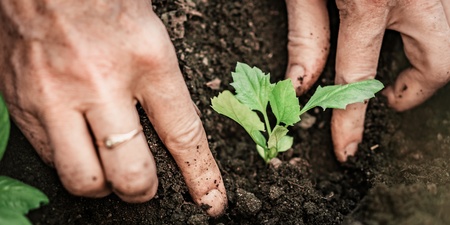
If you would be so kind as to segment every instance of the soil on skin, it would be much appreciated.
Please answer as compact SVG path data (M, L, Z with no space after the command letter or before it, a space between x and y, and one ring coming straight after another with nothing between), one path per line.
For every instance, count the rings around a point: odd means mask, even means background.
M450 93L448 85L438 92L432 99L416 109L400 114L389 109L381 95L370 101L365 126L364 140L360 145L357 155L344 164L337 163L333 154L330 133L330 111L312 110L309 114L317 120L308 130L296 125L290 132L296 139L293 149L279 156L282 162L278 168L266 165L256 152L253 142L241 127L230 120L213 112L210 106L210 99L221 91L231 89L231 72L238 61L259 67L264 71L271 73L273 81L282 79L286 66L287 17L284 1L170 0L154 0L152 6L165 23L173 40L182 71L194 101L200 110L211 148L220 166L228 193L229 205L224 216L217 218L211 218L192 202L179 170L173 160L159 140L142 109L138 109L149 145L156 159L160 185L155 199L143 204L125 204L115 194L101 199L91 199L72 196L63 189L55 171L42 163L31 146L17 128L13 125L10 142L4 158L0 164L0 174L13 177L40 189L50 197L50 204L27 214L34 224L343 224L450 224L450 109L447 98ZM380 59L377 78L387 84L392 83L399 71L407 66L398 33L387 33ZM338 23L336 7L330 2L332 35L332 48L328 63L318 83L323 86L333 83L335 49ZM218 90L213 90L205 84L217 78L222 81ZM311 91L299 99L303 104L313 92Z

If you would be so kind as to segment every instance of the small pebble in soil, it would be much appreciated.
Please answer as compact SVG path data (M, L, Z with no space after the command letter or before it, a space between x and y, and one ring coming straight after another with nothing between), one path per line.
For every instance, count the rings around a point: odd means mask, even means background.
M212 90L216 90L220 89L221 81L219 78L216 78L206 83L206 86L212 89Z
M316 122L316 117L311 115L312 114L305 113L301 115L301 119L299 123L298 122L298 126L305 130L311 128Z
M270 163L271 166L273 166L273 168L277 169L282 163L282 161L278 158L274 158L272 159L271 159L269 163Z
M246 216L253 216L255 215L261 210L262 204L261 200L259 199L252 193L240 188L238 188L236 192L237 192L237 207L239 212Z
M441 133L438 133L437 135L437 139L438 141L442 141L443 139L443 137Z

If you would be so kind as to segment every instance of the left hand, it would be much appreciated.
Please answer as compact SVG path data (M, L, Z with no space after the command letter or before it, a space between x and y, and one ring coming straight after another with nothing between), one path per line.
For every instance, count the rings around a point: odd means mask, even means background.
M55 167L63 185L71 194L88 197L102 197L113 192L126 202L144 202L154 197L158 186L156 165L141 127L135 104L141 103L160 138L172 155L183 175L193 200L198 204L211 206L206 210L211 216L219 216L224 212L227 202L226 192L219 169L209 148L206 135L181 73L173 46L163 24L151 9L150 2L142 0L132 1L121 0L99 1L62 1L6 0L0 2L0 91L5 98L12 118L35 148L43 160ZM97 143L109 138L113 134L129 134L137 129L138 133L123 144L112 148Z

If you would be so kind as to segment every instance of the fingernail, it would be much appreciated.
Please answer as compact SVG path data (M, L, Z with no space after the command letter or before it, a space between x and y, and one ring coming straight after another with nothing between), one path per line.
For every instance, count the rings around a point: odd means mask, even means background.
M295 64L296 65L289 66L288 70L285 77L291 79L298 95L301 94L302 94L303 90L301 88L303 85L303 78L304 80L305 71L303 67L299 65Z
M356 152L358 149L358 142L352 142L345 147L341 149L335 149L336 157L339 162L346 162L348 157L349 156L353 156Z
M303 76L305 72L303 67L297 64L291 64L288 69L287 74L292 76L296 76L301 75Z
M344 161L346 161L349 155L350 156L354 156L354 155L358 149L358 144L357 142L353 142L349 144L344 148L344 157L345 157Z
M223 214L227 205L227 199L226 195L222 193L218 190L217 189L213 189L203 196L201 199L202 208L204 207L209 215L213 217L217 217Z

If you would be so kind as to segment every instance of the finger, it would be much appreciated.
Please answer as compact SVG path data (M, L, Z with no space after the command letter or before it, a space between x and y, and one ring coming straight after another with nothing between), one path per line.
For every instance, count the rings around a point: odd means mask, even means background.
M398 111L404 111L420 104L433 95L435 91L447 83L450 78L450 30L444 8L440 1L425 1L421 4L403 4L393 11L393 15L398 15L394 19L399 22L393 24L387 28L399 31L402 35L403 42L406 55L412 67L401 72L394 85L386 88L383 93L388 99L389 105ZM396 13L401 10L402 13Z
M137 135L124 143L113 148L109 149L104 146L98 148L100 157L106 178L112 189L122 200L129 202L142 202L150 200L156 193L158 185L155 162L150 151L145 137L141 130ZM110 135L128 133L133 130L141 128L138 115L131 97L127 99L122 95L112 93L107 97L101 98L104 102L95 106L86 113L86 117L97 141L102 141ZM120 94L120 91L115 92Z
M227 203L225 190L219 169L210 151L203 127L190 98L182 78L178 72L178 76L167 76L172 78L169 81L163 80L150 88L144 89L142 97L139 97L156 131L165 145L171 153L179 167L184 177L192 197L197 204L209 205L208 213L213 216L221 215Z
M336 84L345 84L363 80L370 79L375 77L379 53L386 24L387 6L368 4L367 1L357 1L353 2L343 1L337 1L341 20L339 31L337 48L336 69L336 76L335 80ZM337 109L333 110L331 129L335 153L338 160L342 162L347 160L347 157L355 154L362 139L365 115L367 104L361 103L347 105L347 110L341 110Z
M182 173L191 195L196 204L209 206L206 212L212 216L217 216L223 213L227 202L225 189L219 169L210 151L204 130L200 119L197 114L178 66L172 45L167 41L165 41L163 47L169 60L165 60L166 64L157 71L153 70L153 74L145 76L139 84L142 84L138 89L137 97L146 111L148 116L159 136L174 158Z
M286 0L288 15L289 28L288 35L288 65L286 74L286 78L291 79L298 95L305 93L314 83L318 78L324 67L329 50L329 40L330 38L328 13L326 5L326 0L310 0L306 1Z
M45 118L46 129L50 140L50 144L53 151L53 161L61 181L65 188L71 193L75 195L89 197L102 197L108 195L110 191L106 184L102 168L95 149L85 120L81 113L74 111L61 111L56 113L48 112Z
M364 129L365 112L368 105L359 103L355 103L347 106L345 110L338 109L334 109L332 115L331 126L332 136L335 154L338 161L343 162L347 160L348 156L353 156L358 149L358 144L362 141L362 137Z

